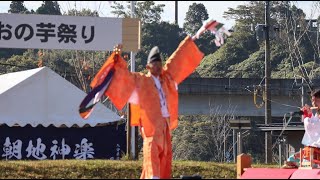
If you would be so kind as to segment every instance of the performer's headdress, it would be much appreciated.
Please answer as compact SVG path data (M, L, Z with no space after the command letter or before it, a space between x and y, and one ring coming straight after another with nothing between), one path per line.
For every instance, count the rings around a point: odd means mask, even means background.
M150 63L156 61L162 61L160 56L160 52L158 47L156 46L154 46L150 51L148 56L147 63Z

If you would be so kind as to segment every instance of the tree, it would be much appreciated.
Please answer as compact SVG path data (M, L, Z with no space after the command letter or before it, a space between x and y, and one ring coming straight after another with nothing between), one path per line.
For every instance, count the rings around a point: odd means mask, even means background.
M190 5L188 10L186 14L185 21L183 25L183 27L186 33L190 35L194 35L197 31L199 29L202 27L203 22L209 18L207 11L207 10L203 4L202 3L196 4L198 3L192 3L194 4Z
M185 21L183 25L184 32L192 36L193 35L202 27L204 20L208 20L209 16L208 15L207 10L203 4L199 3L200 4L194 3L190 5L188 11L187 10ZM209 32L205 32L200 38L195 41L201 51L206 55L210 54L216 51L218 48L216 47L214 42L215 36Z
M228 8L228 11L225 11L223 17L227 19L235 19L236 21L236 25L241 26L251 26L252 23L254 25L259 24L263 24L264 22L264 13L264 1L249 1L248 5L238 5L236 9L232 8Z
M3 62L2 65L5 66L5 71L3 68L2 70L6 72L4 73L7 73L32 69L37 67L37 62L34 57L33 55L33 51L32 50L28 50L22 55L14 55Z
M36 13L39 14L57 15L61 15L60 7L57 1L43 1L42 5L36 10Z
M236 7L238 8L228 8L228 10L224 12L223 17L227 19L235 19L236 24L234 28L237 31L249 31L253 28L258 24L264 24L265 22L265 1L249 1L247 5L240 5ZM272 1L272 3L270 3L270 26L278 25L280 20L284 18L285 18L285 14L287 11L288 6L286 2L284 1Z
M75 9L68 10L68 12L63 15L76 16L88 16L95 17L99 17L99 13L95 10L93 11L90 9L83 8L81 11L79 11Z
M239 69L228 69L233 65L243 62L245 59L249 58L251 54L259 49L257 42L252 32L234 32L232 36L228 40L228 42L221 47L214 53L204 57L201 63L197 69L197 72L203 77L214 77L225 78L227 73L231 71L236 71Z
M309 88L311 88L313 78L317 78L318 71L317 64L319 61L319 45L317 29L314 25L317 20L313 18L307 20L305 13L291 2L277 1L272 1L271 18L273 24L277 24L278 30L275 35L276 38L271 41L271 56L272 70L271 77L276 78L293 78L304 79L304 83L307 83ZM312 6L312 8L317 8L317 6ZM318 10L310 10L314 12Z
M20 13L22 14L27 13L29 12L27 8L25 7L24 2L25 1L11 1L10 8L8 11L8 13Z
M159 23L161 20L161 14L163 11L164 4L155 5L154 1L141 1L143 2L138 2L135 6L135 8L134 17L137 18L141 19L141 23L142 25L146 23ZM131 17L131 3L130 1L122 2L115 2L114 0L114 5L111 6L111 8L116 9L110 12L114 14L121 18L126 18ZM124 6L125 3L127 3L127 6Z
M317 51L317 37L315 32L307 28L308 23L305 19L305 15L303 11L289 2L279 1L273 1L270 4L270 30L277 26L279 31L270 31L271 43L271 55L272 71L271 76L281 78L303 77L304 79L308 79L308 72L306 72L302 65L311 61L316 57L319 57ZM224 17L228 19L235 19L237 24L233 27L234 32L231 38L227 38L230 43L227 42L221 49L224 53L228 53L229 57L225 57L219 53L214 56L205 57L204 61L201 66L210 70L203 71L199 68L200 74L212 77L221 77L225 76L230 77L253 77L261 73L263 56L264 42L258 42L250 36L255 36L251 32L249 36L245 35L249 33L256 24L265 24L265 14L260 12L265 12L265 2L255 1L251 1L246 5L241 5L234 9L230 8L224 13ZM297 67L301 70L298 74L294 73L285 73L291 71ZM232 58L236 58L238 62L234 64ZM260 52L250 55L260 48ZM247 53L247 56L241 56ZM225 67L229 67L227 71ZM251 73L244 71L252 71ZM238 52L243 50L243 53ZM238 46L239 43L243 45ZM291 69L288 65L292 66ZM232 56L236 54L238 56ZM213 58L218 60L213 60Z
M264 49L260 49L260 50L255 52L251 54L250 55L248 58L241 62L230 66L228 69L229 72L226 75L226 77L235 78L263 78L264 76L264 61L265 53Z
M173 133L172 143L173 151L173 158L176 160L184 160L207 161L224 162L227 160L225 154L232 154L233 147L232 144L232 140L229 136L231 132L230 124L230 120L234 119L233 112L234 108L231 104L229 111L224 115L218 115L221 110L221 106L212 106L210 115L206 116L201 115L181 116L179 118L179 126Z

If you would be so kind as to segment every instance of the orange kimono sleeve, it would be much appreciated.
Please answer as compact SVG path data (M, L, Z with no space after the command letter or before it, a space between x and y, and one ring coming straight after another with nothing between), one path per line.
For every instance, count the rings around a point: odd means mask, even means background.
M108 58L106 61L97 73L92 81L91 80L90 86L91 88L95 88L96 87L102 83L104 79L112 68L114 67L115 59L116 57L114 56L118 56L114 51Z
M140 123L140 116L141 118L140 109L140 105L135 104L131 104L130 102L130 125L133 126L138 126L142 125Z
M166 62L164 69L172 78L178 84L180 83L193 72L200 63L204 55L198 48L197 46L191 38L190 36L187 36L179 45L177 49L169 58Z
M109 98L118 110L120 110L124 107L128 100L135 87L135 79L133 74L128 70L127 65L127 64L120 55L117 55L113 53L108 59L102 67L100 71L98 73L99 75L100 73L103 78L103 74L106 73L106 69L112 64L115 71L114 72L112 79L108 88L105 92L104 94L109 97ZM96 80L92 81L91 86L92 87L98 84L101 80L98 78ZM98 75L96 76L99 77Z

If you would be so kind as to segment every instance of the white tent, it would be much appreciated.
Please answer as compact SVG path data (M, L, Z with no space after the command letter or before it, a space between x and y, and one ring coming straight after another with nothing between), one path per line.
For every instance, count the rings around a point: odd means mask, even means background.
M0 76L0 124L6 124L11 127L17 125L23 127L29 123L33 128L41 124L42 126L47 127L52 124L57 127L65 126L69 127L76 126L81 127L89 125L92 127L101 124L119 121L120 117L109 109L100 103L96 105L94 110L89 118L85 120L81 118L78 112L79 105L86 95L87 94L47 67L33 69L19 72L5 74Z

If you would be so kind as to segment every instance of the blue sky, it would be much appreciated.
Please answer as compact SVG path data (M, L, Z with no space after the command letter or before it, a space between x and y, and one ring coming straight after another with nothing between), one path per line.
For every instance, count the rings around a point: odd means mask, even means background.
M206 8L209 14L209 18L217 20L225 24L225 28L230 28L234 25L234 20L228 20L222 17L224 11L227 11L229 7L231 8L235 8L239 5L247 4L249 1L178 1L179 8L178 11L178 18L179 26L182 27L186 13L190 5L194 3L202 3ZM112 8L110 8L110 1L57 1L59 2L62 13L75 7L78 9L87 8L98 11L101 17L115 17L110 12ZM296 6L303 9L307 16L307 18L314 18L318 15L320 15L320 11L319 2L313 1L292 1ZM165 21L174 22L174 15L175 11L174 7L175 1L154 1L158 4L165 4L164 11L161 18ZM24 3L29 10L33 9L36 10L42 3L42 1L25 1ZM0 1L0 13L7 13L10 5L11 1Z

